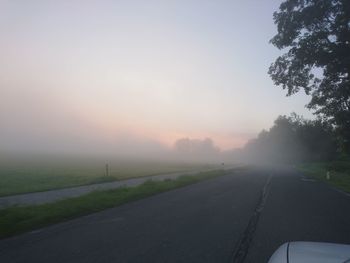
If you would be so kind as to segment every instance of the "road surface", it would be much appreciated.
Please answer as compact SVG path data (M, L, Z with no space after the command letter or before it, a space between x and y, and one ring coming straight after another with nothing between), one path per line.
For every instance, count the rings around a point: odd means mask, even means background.
M270 169L257 169L238 172L171 191L111 209L8 239L0 240L0 262L136 262L266 262L275 249L285 241L313 241L350 243L350 197L329 187L323 183L306 179L294 171Z

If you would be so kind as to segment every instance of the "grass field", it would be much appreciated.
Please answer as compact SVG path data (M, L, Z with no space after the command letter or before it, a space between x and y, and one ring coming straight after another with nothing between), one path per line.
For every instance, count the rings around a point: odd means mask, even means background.
M13 235L45 226L102 210L108 208L113 207L159 193L201 181L217 177L229 173L221 169L216 171L205 172L192 176L182 176L175 180L155 181L149 181L139 186L135 187L121 188L113 190L94 192L80 197L67 199L53 203L33 206L13 207L0 210L0 238L8 237Z
M338 161L318 163L310 163L299 165L299 170L309 176L326 182L342 190L350 193L350 160L338 160ZM330 178L328 181L326 176L328 170L330 173Z
M176 172L189 171L193 171L209 169L216 166L208 164L174 162L146 161L142 160L128 161L124 160L109 162L109 176L105 176L105 163L101 161L92 160L66 161L54 161L46 160L41 162L37 161L13 161L0 163L0 196L49 190L68 187L98 183L125 179L129 178Z

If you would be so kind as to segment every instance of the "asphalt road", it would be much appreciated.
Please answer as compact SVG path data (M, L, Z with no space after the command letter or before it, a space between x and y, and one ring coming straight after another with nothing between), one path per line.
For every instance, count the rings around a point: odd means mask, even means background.
M0 262L174 262L266 262L275 249L285 241L314 241L350 243L350 196L341 193L319 182L306 180L297 173L292 171L257 169L236 173L164 193L115 208L12 238L0 241Z

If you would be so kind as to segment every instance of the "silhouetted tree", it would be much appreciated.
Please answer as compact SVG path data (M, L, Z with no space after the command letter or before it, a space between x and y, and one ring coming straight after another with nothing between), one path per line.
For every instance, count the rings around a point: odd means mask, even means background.
M349 152L350 146L350 0L286 0L280 6L278 11L274 13L274 21L277 26L278 32L270 41L275 47L287 51L282 55L270 66L269 73L275 84L287 89L287 96L291 95L302 89L312 97L308 105L309 108L315 110L315 113L330 120L335 125L343 139L344 148Z

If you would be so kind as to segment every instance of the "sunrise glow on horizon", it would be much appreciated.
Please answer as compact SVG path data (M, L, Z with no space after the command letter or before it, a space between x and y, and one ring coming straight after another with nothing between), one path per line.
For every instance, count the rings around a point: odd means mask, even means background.
M243 1L29 1L4 1L0 3L0 53L1 57L0 88L0 117L2 133L0 139L2 149L17 149L33 147L34 142L44 145L78 145L86 142L107 145L130 140L138 144L148 143L169 148L179 138L210 138L223 150L241 147L263 129L270 127L275 117L295 111L308 117L312 115L303 107L309 99L303 94L286 98L282 90L274 86L267 73L268 66L280 53L267 42L276 33L271 15L281 2L251 0Z

